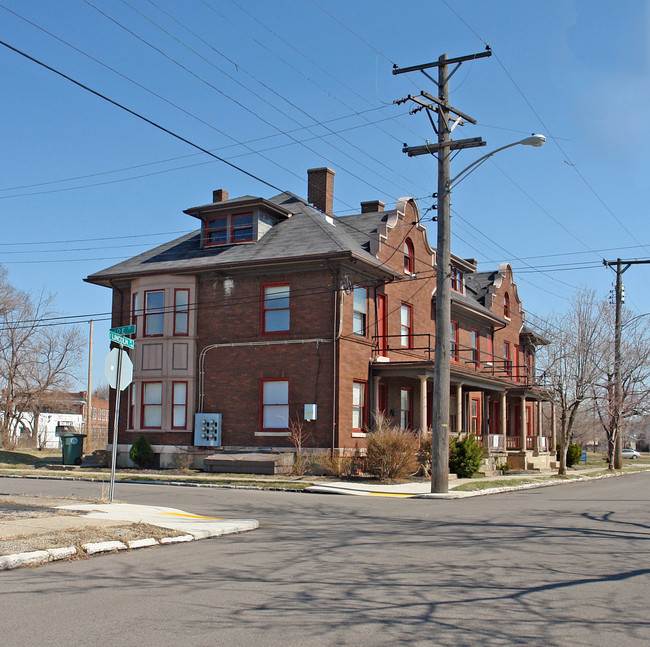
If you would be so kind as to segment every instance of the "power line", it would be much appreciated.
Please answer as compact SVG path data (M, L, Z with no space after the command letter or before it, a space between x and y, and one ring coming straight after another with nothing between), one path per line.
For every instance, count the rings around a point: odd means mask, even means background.
M171 136L189 145L257 181L277 191L282 192L280 188L235 164L221 157L150 119L82 83L11 45L4 41L0 40L0 44L29 60L65 79L96 96L162 131Z

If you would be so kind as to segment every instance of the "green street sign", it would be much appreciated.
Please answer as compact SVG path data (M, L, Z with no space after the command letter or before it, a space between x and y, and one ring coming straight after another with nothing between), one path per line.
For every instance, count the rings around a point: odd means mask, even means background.
M128 325L124 326L112 328L109 331L118 335L130 335L135 334L136 330L136 325Z
M116 333L113 330L109 331L109 336L110 340L116 343L131 349L135 348L134 347L134 340Z

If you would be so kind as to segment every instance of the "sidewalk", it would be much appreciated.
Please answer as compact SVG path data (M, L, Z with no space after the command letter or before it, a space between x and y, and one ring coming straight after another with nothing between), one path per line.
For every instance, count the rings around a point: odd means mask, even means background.
M253 530L260 526L256 519L226 519L200 516L172 508L121 503L101 503L81 502L49 507L47 499L23 496L10 496L4 504L0 499L0 547L19 548L45 542L50 544L37 550L22 550L0 556L0 571L25 566L34 566L57 560L85 557L106 552L134 549L196 540ZM70 537L83 537L87 541L70 543ZM89 537L100 541L88 541ZM138 537L133 539L124 538L130 536Z

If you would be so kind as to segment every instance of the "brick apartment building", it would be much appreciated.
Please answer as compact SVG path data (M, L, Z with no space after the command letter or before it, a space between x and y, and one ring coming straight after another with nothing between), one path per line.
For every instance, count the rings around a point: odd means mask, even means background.
M119 451L122 456L141 432L145 434L165 464L165 455L189 448L197 457L221 450L250 450L292 447L287 432L292 421L308 419L312 448L340 452L364 448L368 429L379 411L404 428L417 431L430 425L435 327L435 251L430 245L414 198L399 199L394 210L385 211L382 201L362 202L360 214L338 218L332 215L334 171L323 168L308 170L308 201L287 192L268 199L250 196L230 199L226 190L213 191L213 202L184 211L201 222L199 230L87 277L87 281L113 289L113 326L135 323L134 378L120 409ZM474 431L493 455L518 467L549 466L555 428L542 430L542 404L550 397L535 384L535 348L547 342L524 325L525 316L508 263L491 272L477 272L476 260L453 257L450 277L452 288L451 431Z

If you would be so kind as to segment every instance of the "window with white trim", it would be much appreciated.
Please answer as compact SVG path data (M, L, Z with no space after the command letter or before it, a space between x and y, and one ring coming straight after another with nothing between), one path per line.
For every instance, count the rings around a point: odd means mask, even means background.
M352 426L354 431L359 432L364 431L366 424L366 383L362 381L354 381L352 394L353 398L352 407Z
M188 386L187 382L172 382L172 428L177 429L187 429L187 400Z
M159 429L162 427L162 382L144 382L142 385L142 428Z
M367 308L368 292L367 288L355 285L353 289L353 334L359 336L367 337Z
M286 380L262 380L261 397L262 401L261 404L262 408L261 423L262 430L280 430L285 431L289 425L289 382Z

